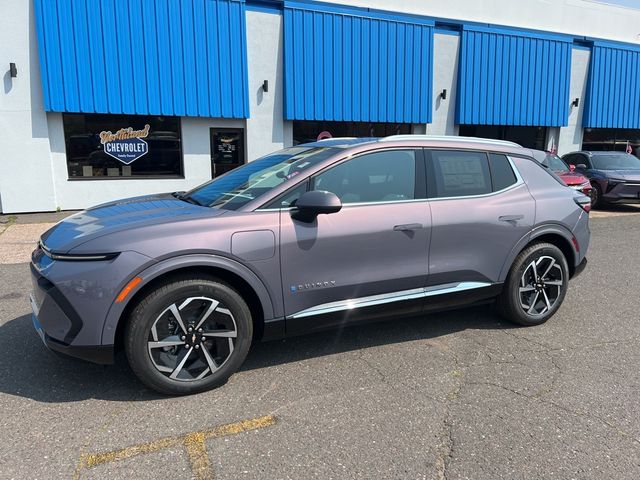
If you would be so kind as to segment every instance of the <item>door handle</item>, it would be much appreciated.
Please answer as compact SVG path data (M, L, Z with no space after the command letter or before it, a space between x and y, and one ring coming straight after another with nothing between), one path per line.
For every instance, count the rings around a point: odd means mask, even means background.
M505 216L500 216L499 215L498 220L504 222L516 222L523 219L525 215L503 215Z
M406 224L398 225L394 226L393 230L396 231L411 231L421 229L423 228L423 225L419 223L412 223L410 224Z

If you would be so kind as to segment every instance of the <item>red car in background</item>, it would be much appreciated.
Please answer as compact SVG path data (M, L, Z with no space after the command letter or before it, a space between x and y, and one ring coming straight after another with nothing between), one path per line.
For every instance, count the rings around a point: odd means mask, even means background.
M565 184L571 188L579 191L592 198L592 192L593 188L588 178L580 173L575 171L575 165L568 165L556 154L549 152L536 150L532 150L535 159L558 176Z

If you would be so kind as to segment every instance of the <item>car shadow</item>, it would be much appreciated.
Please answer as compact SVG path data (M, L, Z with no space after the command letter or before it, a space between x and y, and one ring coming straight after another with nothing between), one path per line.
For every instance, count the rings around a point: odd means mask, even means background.
M640 205L628 204L604 204L597 207L594 211L610 212L629 213L640 213Z
M128 366L123 354L117 354L115 365L103 366L65 357L46 350L32 326L30 315L25 315L7 322L0 327L0 392L45 403L74 402L92 398L114 401L140 401L167 398L148 389L136 378ZM254 344L241 370L246 371L271 367L334 354L403 342L434 338L465 330L518 328L500 319L487 305L431 315L383 321L365 325L354 326L271 342Z

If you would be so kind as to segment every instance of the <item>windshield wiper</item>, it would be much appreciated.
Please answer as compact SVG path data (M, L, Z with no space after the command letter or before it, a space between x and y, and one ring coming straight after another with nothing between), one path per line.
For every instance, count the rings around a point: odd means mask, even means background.
M183 194L177 192L173 192L172 195L173 196L178 199L186 202L189 203L200 206L205 206L200 203L200 202L193 198L184 194Z

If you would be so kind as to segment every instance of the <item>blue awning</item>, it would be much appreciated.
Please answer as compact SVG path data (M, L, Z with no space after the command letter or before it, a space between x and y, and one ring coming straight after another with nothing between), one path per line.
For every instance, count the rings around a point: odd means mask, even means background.
M202 0L184 1L162 0L34 0L45 107L47 111L89 113L135 114L243 118L249 117L245 13L244 0Z
M640 48L605 42L595 42L592 50L587 91L585 102L585 110L583 118L584 126L590 128L611 128L640 129Z
M431 122L433 23L422 18L361 9L285 1L284 11L284 30L285 118L289 120L305 120L406 123L426 123Z
M568 37L513 29L471 26L465 25L462 32L457 100L457 123L477 125L548 126L565 126L568 120L572 38Z

